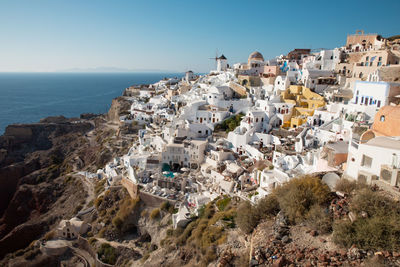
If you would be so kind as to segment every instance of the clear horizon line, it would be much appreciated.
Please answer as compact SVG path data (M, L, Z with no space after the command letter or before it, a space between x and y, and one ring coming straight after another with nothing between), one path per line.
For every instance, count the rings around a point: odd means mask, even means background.
M70 71L66 70L54 71L0 71L0 73L185 73L186 71L165 70L154 70L148 69L150 70L129 70L123 71L125 70L117 71L111 71L113 70L107 71L89 71L91 70L85 71ZM204 72L200 72L198 73L202 73Z

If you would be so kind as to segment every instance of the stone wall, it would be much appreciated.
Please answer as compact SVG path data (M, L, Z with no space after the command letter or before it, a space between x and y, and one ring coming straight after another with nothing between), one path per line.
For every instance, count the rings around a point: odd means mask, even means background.
M139 189L138 185L132 182L131 180L124 177L123 177L121 181L121 183L127 190L132 199L136 199L139 193Z
M139 193L140 200L144 202L146 206L151 207L159 207L163 202L168 201L170 204L175 205L176 201L174 200L166 199L149 193L140 191L142 192Z

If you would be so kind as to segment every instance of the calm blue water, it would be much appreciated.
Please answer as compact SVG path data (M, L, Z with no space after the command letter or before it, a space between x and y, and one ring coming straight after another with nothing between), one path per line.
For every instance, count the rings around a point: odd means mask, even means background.
M77 117L83 113L103 113L107 112L111 104L111 100L116 97L121 95L125 88L131 85L138 84L154 83L165 77L180 77L184 75L180 73L65 73L0 73L0 134L3 134L7 125L14 123L25 123L36 122L45 117L52 116L62 115L66 117Z

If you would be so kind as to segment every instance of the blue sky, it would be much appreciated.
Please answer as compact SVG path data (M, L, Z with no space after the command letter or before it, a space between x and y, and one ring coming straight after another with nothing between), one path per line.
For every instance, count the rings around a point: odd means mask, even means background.
M294 48L331 48L344 45L347 34L363 29L367 32L380 34L385 37L400 34L399 14L400 0L328 1L269 1L265 0L237 1L226 1L220 0L206 1L148 0L144 1L102 0L1 0L0 5L0 71L57 71L74 68L114 67L123 69L184 71L191 69L197 72L209 71L215 65L208 58L215 56L216 50L224 53L230 63L246 61L249 54L256 50L261 52L266 59L285 54Z

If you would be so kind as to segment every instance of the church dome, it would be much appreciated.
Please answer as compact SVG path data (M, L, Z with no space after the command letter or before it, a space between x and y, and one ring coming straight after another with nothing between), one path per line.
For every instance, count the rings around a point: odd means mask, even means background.
M252 53L251 53L248 59L249 62L255 60L264 61L263 55L260 52L256 51Z

